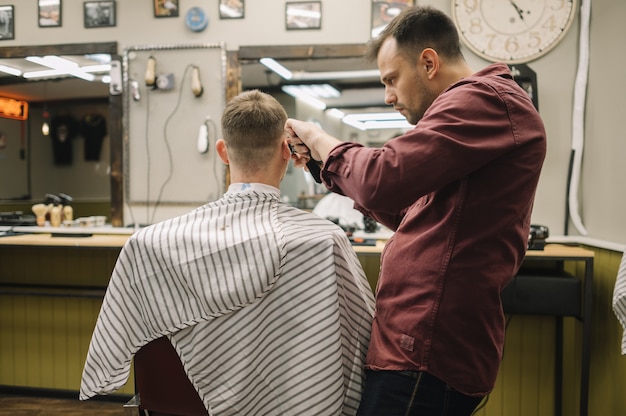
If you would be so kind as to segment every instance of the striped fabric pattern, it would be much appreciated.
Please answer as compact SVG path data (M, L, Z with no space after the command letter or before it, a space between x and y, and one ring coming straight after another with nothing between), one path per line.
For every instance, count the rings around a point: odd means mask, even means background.
M624 251L618 272L614 289L613 300L612 304L613 310L621 325L624 331L621 346L621 353L626 355L626 253Z
M83 400L98 394L108 394L122 387L128 378L132 356L141 346L163 335L167 335L180 356L187 374L212 415L355 415L360 399L363 369L373 313L374 299L357 257L343 231L328 221L281 203L278 192L226 193L223 198L184 215L138 231L129 240L118 258L93 335L83 373L80 396Z

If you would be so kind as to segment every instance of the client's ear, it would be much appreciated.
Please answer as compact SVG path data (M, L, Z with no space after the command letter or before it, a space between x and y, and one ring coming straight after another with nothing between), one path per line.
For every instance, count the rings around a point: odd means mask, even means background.
M229 164L229 160L227 147L225 141L222 139L218 139L216 142L216 150L221 160L227 165Z
M290 148L288 139L286 139L282 141L281 150L283 160L284 159L291 159L291 148Z

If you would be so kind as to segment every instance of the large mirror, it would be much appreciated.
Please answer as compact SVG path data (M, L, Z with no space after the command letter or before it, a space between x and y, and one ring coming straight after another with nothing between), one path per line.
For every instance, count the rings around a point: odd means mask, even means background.
M410 127L404 117L384 102L384 88L380 81L380 75L375 62L369 62L364 59L365 45L355 44L338 44L334 45L311 45L257 46L242 47L238 50L242 90L256 88L270 93L281 102L291 117L318 121L326 131L344 140L356 141L368 146L378 147L387 140ZM300 208L310 208L326 190L323 186L317 186L302 169L290 169L281 185L281 193Z
M117 152L117 142L121 140L121 96L111 95L108 79L111 60L117 58L117 43L108 43L56 45L0 48L0 96L6 105L17 105L27 109L28 115L22 119L0 117L0 203L7 207L23 205L39 202L48 194L64 193L76 198L78 202L93 205L99 215L104 210L112 223L121 222L121 201L117 195L121 194L121 154Z

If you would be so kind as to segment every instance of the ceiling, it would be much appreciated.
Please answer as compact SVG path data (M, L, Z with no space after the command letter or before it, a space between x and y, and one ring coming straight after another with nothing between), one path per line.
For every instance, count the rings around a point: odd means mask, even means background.
M96 81L87 81L71 76L53 76L42 78L27 79L0 71L0 89L2 96L34 103L39 102L74 99L107 97L109 89L108 84L102 83L101 78L106 72L95 73ZM0 66L6 66L18 70L22 73L45 70L50 68L22 58L2 58L0 62ZM99 55L60 55L65 59L76 63L79 67L83 67L102 63L103 56ZM109 55L104 55L110 59Z
M247 61L243 60L241 64L242 84L245 89L258 88L266 91L279 90L283 85L304 84L317 84L328 83L341 92L340 96L336 98L322 98L328 108L353 109L363 109L372 107L390 109L384 102L384 89L377 74L372 76L372 71L377 69L375 64L366 63L362 57L335 57L320 59L276 59L279 63L291 71L295 75L291 81L283 79L256 60ZM359 72L363 72L363 76L359 76ZM356 71L352 76L350 71Z
M279 62L295 74L294 78L306 78L306 80L294 79L290 81L285 80L260 63L258 59L240 59L242 85L244 89L258 88L271 93L281 90L282 85L299 84L312 84L329 83L342 93L339 97L322 99L328 108L338 108L347 112L356 111L391 111L390 107L384 104L384 90L377 75L371 76L376 65L365 62L362 57L340 57L325 58L277 58ZM72 99L103 98L109 95L108 85L98 81L91 82L69 76L29 80L0 71L0 89L2 96L22 100L32 103ZM41 70L46 68L22 58L1 58L0 64L25 72ZM95 64L93 55L65 55L64 57L73 61L82 66ZM348 77L342 76L347 71L366 71L368 74Z

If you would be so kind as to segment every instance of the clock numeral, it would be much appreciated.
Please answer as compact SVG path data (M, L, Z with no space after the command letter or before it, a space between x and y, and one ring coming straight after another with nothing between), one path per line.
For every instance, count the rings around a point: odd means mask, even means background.
M472 13L477 10L478 5L478 1L476 0L463 0L463 5L467 11L465 12L469 14ZM566 0L562 0L564 1Z
M475 17L470 20L470 24L469 31L473 34L477 34L482 32L483 30L482 21L479 17Z
M557 5L553 4L551 7L551 9L557 11L562 9L566 7L566 4L569 4L569 8L573 7L572 6L572 0L559 0L558 2L554 2L558 4Z
M548 19L542 24L542 27L552 32L557 29L557 25L555 21L555 17L554 15L550 15Z
M516 37L512 36L513 37L508 37L505 42L504 45L505 48L508 53L513 55L514 54L518 51L519 47L519 45L518 41Z
M528 47L532 49L538 48L541 45L542 39L538 32L529 32L529 40Z

